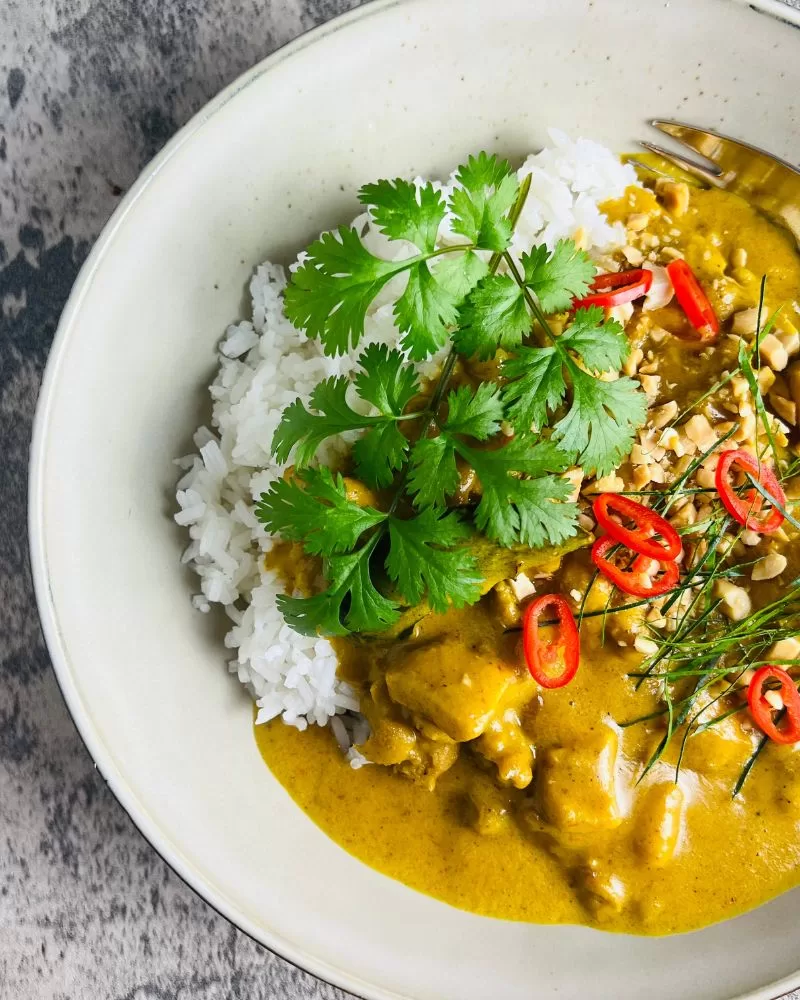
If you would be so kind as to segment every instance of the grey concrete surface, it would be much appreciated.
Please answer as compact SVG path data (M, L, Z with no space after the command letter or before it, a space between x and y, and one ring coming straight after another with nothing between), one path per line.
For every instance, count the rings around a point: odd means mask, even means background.
M210 909L174 875L143 840L99 778L62 703L40 634L27 566L26 509L27 448L39 380L61 309L88 249L125 190L175 130L231 79L301 31L358 4L359 0L0 0L0 999L9 1000L343 1000L344 994L289 966L248 939Z

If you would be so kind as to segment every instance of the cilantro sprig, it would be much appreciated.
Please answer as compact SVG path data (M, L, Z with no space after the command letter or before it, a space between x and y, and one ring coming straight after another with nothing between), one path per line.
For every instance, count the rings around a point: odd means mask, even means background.
M412 252L401 260L383 260L366 249L355 227L341 227L334 233L326 233L308 248L305 260L294 274L283 299L287 317L310 336L320 338L328 354L342 354L360 344L369 307L387 283L402 274L408 283L394 305L395 320L402 335L401 345L413 359L423 359L445 346L465 295L488 268L474 251L504 251L511 243L512 227L508 217L520 187L507 161L483 153L458 171L459 186L450 200L454 231L466 237L465 243L437 246L438 233L449 206L432 184L415 185L401 179L364 185L358 199L369 208L377 227L392 240L407 242ZM446 267L431 267L432 261L445 254L451 257Z
M647 404L637 382L627 377L607 379L599 377L608 372L615 374L628 356L629 346L622 327L616 320L604 320L602 308L578 309L570 326L558 337L551 336L550 344L536 347L524 346L518 348L513 358L504 362L502 370L507 382L503 390L503 398L508 407L508 418L515 428L543 427L571 394L566 410L552 425L552 437L564 451L575 456L586 472L603 475L616 468L632 446L635 430L645 422Z
M385 572L405 604L415 604L425 596L433 610L440 611L474 602L480 594L481 577L478 573L476 558L464 544L472 532L456 512L446 513L428 508L415 517L402 519L395 514L361 506L348 498L344 478L324 467L304 470L301 477L277 480L258 502L255 512L266 528L302 545L308 554L323 557L323 570L329 585L324 592L308 597L279 596L278 604L288 623L303 634L323 633L337 635L388 628L398 620L400 601L381 593L375 583L377 551L383 543Z
M372 344L360 351L355 378L331 377L316 385L307 405L299 399L286 408L272 444L276 461L294 463L294 475L275 482L255 508L263 525L320 558L327 588L309 597L283 596L278 600L286 621L301 633L335 635L386 630L399 621L403 607L425 601L435 612L472 603L480 596L482 582L471 542L477 532L503 547L557 545L577 532L577 506L568 500L572 487L561 474L577 461L589 472L607 473L624 456L645 413L644 397L632 379L617 377L630 349L621 326L596 309L578 309L558 336L547 318L586 295L597 272L589 257L570 240L532 248L517 260L509 251L531 179L518 180L507 162L482 152L457 170L455 187L447 200L434 185L395 180L365 185L358 194L379 230L397 246L384 260L366 248L357 229L344 227L313 242L285 291L286 316L334 356L358 348L372 304L389 282L398 281L393 314L401 335L398 350ZM373 505L356 504L342 475L317 464L320 448L329 438L356 433L350 456L354 474L376 492ZM460 358L503 359L497 380L477 383L461 375ZM413 364L449 345L449 352L434 386L421 384Z

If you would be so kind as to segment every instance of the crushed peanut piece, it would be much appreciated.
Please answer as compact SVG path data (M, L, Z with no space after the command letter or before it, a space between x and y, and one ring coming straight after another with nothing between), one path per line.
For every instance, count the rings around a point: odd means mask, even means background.
M633 644L636 650L646 656L651 656L657 653L659 648L657 643L653 640L641 635L637 635Z
M622 248L622 254L629 263L635 267L639 267L644 262L644 255L640 250L630 245L627 245Z
M753 568L751 575L751 579L756 581L773 579L781 574L786 568L788 562L786 557L780 553L770 552L756 563Z
M624 490L625 486L624 482L621 477L615 473L611 473L596 480L586 492L598 493L611 492L620 492Z
M774 371L781 371L787 367L788 363L788 354L786 349L776 335L770 333L761 340L759 347L760 358Z
M626 222L626 228L634 232L639 232L643 230L647 227L649 219L648 213L638 212L630 215Z
M735 313L733 318L732 329L733 333L740 336L750 336L756 333L757 327L759 310L753 306Z
M635 374L638 366L641 362L643 360L644 354L641 348L637 347L632 350L631 351L623 366L623 370L624 374L631 376Z
M786 351L788 356L790 357L800 352L800 332L796 329L792 328L792 330L780 330L776 335Z
M652 426L658 429L665 427L668 424L677 416L679 409L676 400L671 400L659 406L651 409L649 415L649 421Z
M656 193L660 196L667 211L677 218L685 214L689 207L690 195L688 184L666 178L660 177L655 186Z
M660 391L661 380L661 376L656 374L640 374L639 378L643 389L648 398L655 399Z
M792 660L800 658L800 639L797 637L786 637L775 642L770 648L766 655L767 659L772 660L776 659L781 660Z
M726 579L718 579L714 586L715 594L721 601L721 608L724 614L733 621L740 621L748 615L752 608L752 603L747 590L732 583Z
M717 436L708 419L704 414L695 414L686 422L685 431L688 438L692 441L703 451L711 447L717 440Z
M771 387L774 385L776 378L774 371L768 367L764 367L758 370L757 380L760 392L764 394L768 393Z
M772 392L769 397L771 404L779 416L790 425L797 425L797 411L795 402L789 400Z

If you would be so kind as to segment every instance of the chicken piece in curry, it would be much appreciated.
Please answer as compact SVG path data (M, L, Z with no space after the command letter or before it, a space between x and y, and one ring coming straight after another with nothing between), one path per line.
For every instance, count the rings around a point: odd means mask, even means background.
M735 195L654 176L603 209L627 228L628 246L598 263L611 275L647 264L660 274L671 261L686 260L720 325L713 339L701 338L673 290L610 307L633 347L624 372L640 381L649 409L632 450L615 471L597 479L577 467L567 474L580 504L579 533L561 548L520 549L489 560L483 596L477 604L439 613L413 607L390 634L336 639L340 676L352 686L367 724L352 768L329 729L298 730L276 723L256 728L259 747L270 768L304 810L336 841L374 868L453 905L490 916L545 923L573 922L632 933L661 934L693 929L746 910L800 882L800 744L783 738L793 711L790 691L764 687L759 717L748 703L748 686L764 664L795 672L800 664L800 548L791 504L800 494L794 455L800 412L800 259L792 237ZM598 495L628 496L660 512L681 539L680 576L691 584L648 598L621 590L592 560ZM763 456L766 438L781 458L782 522L776 531L737 521L720 500L718 465L726 449ZM523 620L532 602L557 593L580 623L580 666L569 684L548 686L536 679L525 659ZM313 561L286 542L268 557L293 585L314 575ZM493 363L465 361L454 374L465 385L484 378ZM775 495L752 484L747 502L763 516ZM559 624L546 609L539 622L540 642L556 641ZM463 466L460 502L470 504L481 487ZM742 348L751 349L758 331L761 343L752 365L742 364ZM701 590L710 573L716 574L712 590Z

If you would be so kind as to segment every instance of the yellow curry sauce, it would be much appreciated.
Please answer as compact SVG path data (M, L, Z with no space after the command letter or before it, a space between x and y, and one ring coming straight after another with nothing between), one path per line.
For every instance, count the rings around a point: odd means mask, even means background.
M657 688L631 678L644 658L634 647L629 614L585 619L581 629L581 664L575 679L561 690L539 690L527 671L516 631L493 591L476 606L420 619L409 638L393 642L337 641L341 675L357 689L373 734L362 749L372 764L352 770L329 730L313 727L302 733L277 721L255 729L263 759L296 802L335 841L364 862L414 888L459 907L490 916L543 923L580 923L616 931L661 934L693 929L747 910L800 882L800 758L794 746L769 746L736 799L731 791L759 736L744 712L689 739L676 785L677 739L640 783L636 780L665 731L661 719L622 728L625 723L657 711L662 704ZM668 214L649 190L631 188L622 199L604 207L613 221L648 214L647 234L684 255L707 290L721 321L758 303L761 275L767 275L767 311L800 299L800 259L791 238L734 195L693 189L688 211ZM735 350L723 342L712 351L701 351L685 339L685 319L674 301L642 322L635 316L626 331L647 361L653 349L660 381L651 394L651 406L695 400L734 365ZM782 542L760 540L752 556L779 548L789 561L780 576L750 586L755 607L775 598L800 571L800 545L790 530ZM584 594L591 576L587 550L567 553L555 575L537 584L537 591ZM273 557L296 583L309 566L287 545ZM591 590L586 609L602 609L610 593L602 585Z

